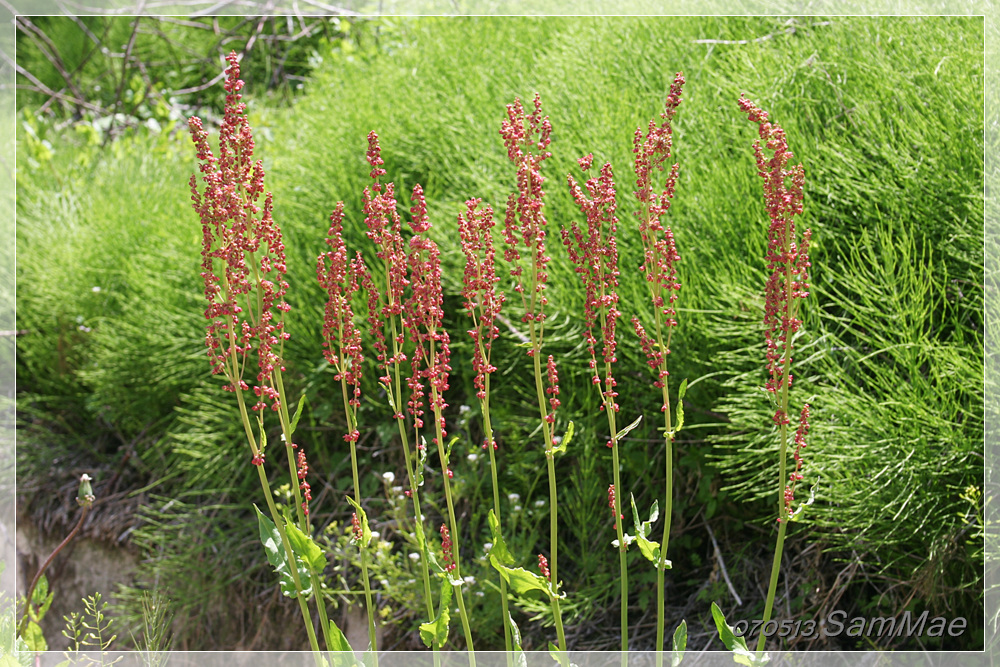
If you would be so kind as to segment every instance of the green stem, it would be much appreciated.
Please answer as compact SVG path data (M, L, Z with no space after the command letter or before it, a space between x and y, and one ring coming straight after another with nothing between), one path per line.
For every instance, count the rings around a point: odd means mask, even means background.
M626 550L622 521L622 500L623 492L620 482L618 443L618 439L614 409L609 405L610 401L606 401L605 405L611 437L613 460L613 475L615 487L614 502L614 514L616 531L619 544L620 583L621 606L620 619L622 662L623 667L627 664L628 638L628 588Z
M673 472L673 454L672 413L669 397L669 389L668 376L664 375L662 381L662 397L664 408L665 434L665 476L666 496L664 510L664 525L659 564L657 564L657 616L656 639L656 667L662 667L665 635L665 572L672 516ZM672 331L668 331L666 347L662 343L662 313L656 308L657 341L665 355L658 371L667 372L666 354L669 348Z
M765 637L764 628L771 619L776 590L777 583L779 576L783 547L787 525L787 521L782 521L779 525L778 535L772 567L765 608L756 648L757 658L757 662L759 663L764 647Z

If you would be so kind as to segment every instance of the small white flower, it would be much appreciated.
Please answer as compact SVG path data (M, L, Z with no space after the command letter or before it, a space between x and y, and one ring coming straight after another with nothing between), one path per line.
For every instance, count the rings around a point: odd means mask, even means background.
M459 408L459 413L461 414L465 414L471 411L471 407L467 405L460 405Z
M391 489L393 493L400 494L402 494L403 490L403 486L393 486Z
M281 442L286 442L286 439L284 433L282 433L280 437Z
M380 582L379 582L382 587L386 588L390 585L389 584L388 580L384 579L380 579Z
M387 471L382 474L382 477L387 484L391 484L395 481L395 476L393 472Z
M377 539L380 537L380 533L377 531L371 531L371 536L373 539Z
M513 510L514 511L519 511L522 509L521 505L514 505Z
M478 590L474 592L477 597L482 597L484 596L484 592L480 590Z
M79 325L77 329L83 332L90 332L92 328L83 325Z
M484 551L488 553L492 548L494 543L490 542L486 542L484 545Z
M409 584L415 584L416 582L416 580L411 578L412 579L408 579L407 582Z
M478 454L474 453L467 454L467 458L470 462L474 462L478 460Z
M81 325L84 321L84 317L82 315L78 315L76 318L76 322Z
M546 501L543 499L539 499L534 502L534 507L537 508L542 508L546 505Z
M509 495L508 493L508 498L511 502L515 502L519 500L520 500L520 495L516 493L510 493Z
M467 584L471 585L475 583L475 577L471 575L470 575L463 577L463 581Z
M91 289L91 291L95 293L99 293L101 291L101 287L99 286L93 286Z
M412 561L416 562L420 560L420 554L415 552L411 552L408 556Z

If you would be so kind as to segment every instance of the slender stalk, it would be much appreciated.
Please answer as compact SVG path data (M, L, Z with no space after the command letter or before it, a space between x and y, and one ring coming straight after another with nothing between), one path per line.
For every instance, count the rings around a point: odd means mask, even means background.
M628 639L628 576L626 556L627 545L624 540L622 502L623 491L620 482L618 442L615 413L610 400L605 400L605 410L607 414L612 447L613 467L613 477L615 486L614 509L615 524L619 547L621 605L620 622L622 661L623 666L627 664ZM606 371L610 376L610 364L606 364Z
M81 511L80 517L72 530L54 550L44 562L38 570L27 591L25 599L25 609L15 635L15 637L22 637L28 619L32 596L37 585L45 571L49 567L56 556L63 548L71 542L81 528L90 508L90 505L83 505Z
M664 409L665 435L665 476L666 496L664 508L664 524L659 563L657 565L657 594L656 667L662 667L665 635L665 573L672 515L673 477L673 456L672 411L669 396L669 387L668 376L662 374L662 397ZM666 373L667 367L665 351L669 350L673 329L668 329L666 345L662 346L662 313L658 307L656 313L657 340L665 354L659 371Z
M373 654L375 667L378 665L378 659L376 635L376 630L367 559L367 545L359 543L359 547L361 554L362 575L368 619L370 644ZM348 393L345 373L341 372L341 384L344 407L347 423L348 433L353 434L357 428L355 411L349 406ZM360 506L361 502L358 466L355 440L351 438L350 443L352 473L354 488L354 500Z

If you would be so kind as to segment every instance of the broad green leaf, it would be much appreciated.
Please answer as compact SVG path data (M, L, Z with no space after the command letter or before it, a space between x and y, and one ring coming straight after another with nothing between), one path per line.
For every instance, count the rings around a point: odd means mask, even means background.
M444 568L439 562L436 557L435 554L428 549L425 549L425 555L429 564L434 570L437 574L448 574Z
M292 546L292 550L298 560L307 566L310 571L319 574L325 569L327 562L324 553L311 537L302 532L296 524L288 522L286 526L286 533Z
M355 655L345 635L333 620L329 620L329 630L332 643L330 649L334 667L353 667L357 664Z
M630 494L630 499L632 511L636 532L635 536L626 536L626 546L630 545L632 541L636 542L643 556L654 563L658 563L660 556L660 546L658 542L653 541L646 539L649 533L653 524L658 517L658 501L655 501L651 507L649 520L644 522L640 520L639 514L634 499L634 495Z
M616 439L616 442L620 441L623 438L629 433L637 427L638 427L642 420L642 414L630 424L618 432Z
M269 562L278 576L283 595L295 598L297 594L290 570L286 552L275 524L254 505L257 514L260 539ZM298 569L300 582L303 586L303 594L308 597L312 592L309 582L309 573L304 567Z
M711 606L712 615L720 638L728 650L732 652L734 661L738 664L744 665L748 667L752 667L756 664L755 656L748 648L744 638L736 636L732 627L728 625L721 610L714 601ZM765 655L763 659L759 664L763 664L768 659Z
M678 667L682 661L684 653L686 649L687 639L687 630L686 621L682 620L680 624L676 629L673 636L673 646L671 652L671 667Z
M29 616L32 620L40 622L50 608L54 598L54 593L49 591L49 587L47 577L43 574L36 585L36 587L32 594L32 603L29 607Z
M522 595L533 590L539 590L551 596L552 594L549 583L544 577L537 575L522 568L512 568L502 565L495 556L491 555L490 558L491 564L499 571L501 575L511 588L511 590L517 594Z
M39 625L34 621L29 621L22 635L28 647L29 651L33 652L48 651L48 646Z
M687 389L687 379L685 378L679 386L676 413L676 425L673 431L673 435L675 435L682 430L684 422L684 416L683 399Z
M521 637L519 629L510 613L508 611L508 619L511 632L511 636L514 652L514 659L516 667L527 667L527 660L521 646Z
M570 421L568 424L567 429L561 441L557 446L553 448L553 454L565 453L574 435L574 422Z
M290 435L293 435L296 429L302 414L305 403L306 394L304 391L297 405L296 411L290 425Z
M658 565L660 558L660 546L658 542L651 541L641 536L636 536L636 542L643 556L648 560Z
M492 546L489 552L490 556L496 556L499 561L502 565L509 566L513 565L514 560L507 548L501 533L499 521L495 514L494 510L490 509L488 515L488 519L492 540Z
M355 500L349 496L346 496L347 500L354 508L358 515L361 522L362 531L361 548L367 548L371 540L372 535L365 512Z
M419 626L420 635L423 642L428 648L442 648L447 641L449 629L450 613L449 609L452 597L452 587L449 581L445 580L442 583L439 612L437 617L428 623L424 623Z

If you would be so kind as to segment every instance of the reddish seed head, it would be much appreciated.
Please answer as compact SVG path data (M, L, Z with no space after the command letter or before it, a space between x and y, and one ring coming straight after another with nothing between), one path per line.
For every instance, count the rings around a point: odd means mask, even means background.
M442 523L439 531L442 539L442 547L445 564L444 569L448 572L454 571L457 567L453 559L453 544L446 524Z
M544 555L538 553L538 561L539 569L541 573L547 580L551 581L551 575L547 559Z
M229 381L227 390L250 390L241 376L242 358L256 348L258 358L258 374L254 394L259 398L253 409L262 410L270 400L272 409L279 409L278 391L274 388L274 374L282 365L278 350L282 341L287 340L282 315L290 309L283 297L287 289L285 257L281 231L272 217L272 196L264 191L264 169L261 161L253 161L254 139L239 92L243 87L238 56L232 51L227 58L225 111L220 130L218 158L213 154L201 120L195 117L189 120L189 127L199 160L204 189L200 190L195 175L190 180L193 205L202 222L202 274L205 296L209 303L204 315L209 321L206 342L213 373L224 373ZM245 313L241 304L250 304L253 312ZM247 260L256 257L257 266L248 266Z
M492 343L500 334L495 322L505 300L504 294L495 290L498 280L495 269L495 253L492 240L491 231L494 224L492 208L488 205L480 209L481 199L471 199L466 202L467 211L458 217L460 238L466 261L463 283L463 293L466 311L473 320L474 328L468 331L473 340L473 367L476 373L474 382L479 400L486 399L485 377L497 370L490 362Z
M619 274L616 235L618 220L616 216L616 193L611 164L607 163L600 169L600 175L586 182L586 194L573 177L568 175L569 189L581 211L586 217L586 232L582 231L576 223L561 230L563 241L585 286L584 321L586 329L585 334L591 358L592 380L595 385L603 383L598 368L596 353L597 339L593 331L600 321L602 353L605 369L602 410L606 405L618 411L616 382L610 371L611 364L616 361L616 323L619 316L617 287Z
M352 514L352 523L351 521L353 538L356 542L360 543L363 538L363 532L360 520L356 512Z
M615 492L615 488L614 484L610 484L608 491L608 505L612 510L612 517L615 521L616 497ZM619 514L617 518L619 520L623 520L624 518L623 514Z

